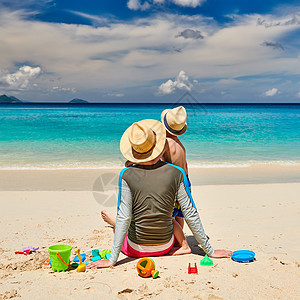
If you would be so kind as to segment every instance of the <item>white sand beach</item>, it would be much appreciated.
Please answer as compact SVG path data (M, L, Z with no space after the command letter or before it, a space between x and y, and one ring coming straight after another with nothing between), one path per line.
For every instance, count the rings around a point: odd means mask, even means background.
M299 167L265 167L256 168L198 169L191 169L192 193L206 232L214 248L235 250L244 249L253 250L256 254L256 262L241 264L228 259L214 259L214 267L203 267L198 264L203 256L186 224L184 229L193 253L189 255L172 257L168 256L153 258L161 276L156 279L139 277L135 269L137 260L127 258L121 253L118 265L110 269L92 270L80 274L75 271L54 273L49 266L42 265L49 256L47 250L48 246L61 243L73 246L72 258L79 247L83 252L92 248L104 249L112 247L113 231L101 220L99 212L103 209L115 214L117 194L116 189L116 175L119 170L70 170L36 171L30 170L0 171L0 195L1 209L0 232L0 299L19 297L26 299L102 299L154 299L300 299L300 205L299 198L300 192ZM37 246L41 248L37 253L26 256L13 254L26 246ZM199 275L187 274L188 262L197 263Z

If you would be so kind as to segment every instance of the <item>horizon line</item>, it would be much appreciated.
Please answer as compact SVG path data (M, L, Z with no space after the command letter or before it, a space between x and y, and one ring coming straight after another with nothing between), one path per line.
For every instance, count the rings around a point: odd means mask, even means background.
M146 105L150 104L165 105L179 104L190 105L216 105L225 104L231 105L229 104L247 105L252 104L265 105L269 104L273 105L296 105L294 104L300 105L300 102L200 102L202 103L192 102L194 103L188 102L173 103L171 102L93 102L81 103L59 102L17 102L13 103L0 103L0 105L23 105L48 104L71 105L69 106L80 105L78 106L90 105L107 104L105 105L113 104L117 104L121 105L123 104Z

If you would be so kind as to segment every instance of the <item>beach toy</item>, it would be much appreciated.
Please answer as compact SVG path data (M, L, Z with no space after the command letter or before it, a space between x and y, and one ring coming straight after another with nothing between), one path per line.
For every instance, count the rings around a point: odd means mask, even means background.
M105 259L105 255L111 253L111 251L107 249L102 250L100 253L99 252L101 259Z
M231 256L234 261L242 263L253 262L255 258L255 253L253 251L245 250L237 250L239 251L234 251Z
M40 247L36 247L28 246L30 247L25 247L24 246L23 251L28 251L29 250L33 252L37 251L39 248Z
M83 263L86 259L86 255L84 252L82 255L81 253L81 259ZM78 255L77 254L73 260L74 262L78 263L79 261Z
M106 253L105 255L105 259L109 259L111 255L111 253Z
M100 253L99 255L99 250L98 249L94 249L93 251L92 249L92 257L93 255L92 260L94 262L100 260L101 260Z
M69 266L71 253L72 247L68 245L53 245L48 248L49 253L50 255L52 270L55 272L65 271L67 270Z
M200 265L203 266L212 266L213 264L213 260L208 257L208 255L204 255L206 256L200 261Z
M142 277L148 277L152 276L153 278L154 279L158 277L159 273L159 271L155 270L155 264L153 260L149 258L142 258L138 261L137 266L137 270L138 274Z
M98 250L94 248L92 249L88 249L90 250L85 251L86 256L87 256L91 257L92 255L92 251L94 250Z
M77 268L77 272L85 272L86 270L86 265L82 263L80 252L80 249L78 249L76 250L79 260L79 266Z
M188 269L188 274L198 274L197 266L195 262L194 266L193 268L189 262Z
M32 251L31 250L27 250L25 251L21 252L23 251L16 251L15 254L19 254L28 255L32 253Z
M80 265L78 263L74 262L70 264L70 267L74 269L78 267Z

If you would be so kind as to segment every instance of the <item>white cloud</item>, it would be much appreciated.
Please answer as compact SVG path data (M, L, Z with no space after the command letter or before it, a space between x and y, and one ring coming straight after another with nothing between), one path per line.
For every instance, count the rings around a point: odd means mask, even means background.
M257 21L257 25L262 25L266 27L266 28L280 26L281 26L300 25L300 14L296 12L292 15L294 16L289 16L285 18L280 20L276 19L271 19L268 17L264 19L265 18L258 18Z
M173 81L170 79L164 83L160 85L158 89L160 94L164 95L173 93L176 89L184 89L190 92L193 86L188 77L185 71L180 71L178 75L176 77L174 81Z
M106 24L110 21L108 18L97 16L90 14L84 13L77 11L69 10L70 13L74 14L86 19L90 20L94 26L100 26Z
M277 88L273 88L269 90L268 89L265 93L264 92L265 96L269 96L270 97L274 96L278 93L278 89Z
M113 93L108 93L107 96L112 97L124 97L124 94L123 93L119 93L111 92Z
M0 80L2 82L6 83L10 88L17 89L26 89L30 81L38 75L39 75L41 71L41 67L33 67L25 65L21 67L14 73L3 75Z
M136 0L128 0L127 5L128 8L132 10L145 10L150 9L152 5L158 4L161 5L168 1L169 2L175 4L179 6L186 7L190 7L195 8L198 6L203 5L201 4L207 0L150 0L146 1Z
M194 8L201 5L201 4L206 1L204 0L173 0L171 1L180 6L187 7L192 7Z
M127 7L132 10L142 10L142 11L150 8L150 4L146 1L142 4L141 3L139 0L129 0L127 3Z
M224 85L230 85L239 84L242 82L235 79L230 79L230 78L228 79L221 79L216 83Z
M297 95L297 97L300 97L300 92L298 92Z
M76 91L76 89L74 88L68 88L56 86L55 85L52 89L52 90L58 92L56 91L61 92L70 92L75 93Z

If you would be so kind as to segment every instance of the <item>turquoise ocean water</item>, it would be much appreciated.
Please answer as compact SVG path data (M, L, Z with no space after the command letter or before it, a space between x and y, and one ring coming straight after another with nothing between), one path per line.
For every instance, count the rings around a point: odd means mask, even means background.
M160 119L161 112L166 108L172 108L173 105L141 104L61 105L54 104L40 105L27 105L0 105L0 168L10 169L21 168L96 168L119 167L123 165L124 161L119 149L119 141L124 130L134 122L146 118ZM246 166L250 164L300 164L300 105L233 105L184 105L188 113L188 131L180 138L186 148L189 166L215 167L220 166Z

